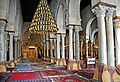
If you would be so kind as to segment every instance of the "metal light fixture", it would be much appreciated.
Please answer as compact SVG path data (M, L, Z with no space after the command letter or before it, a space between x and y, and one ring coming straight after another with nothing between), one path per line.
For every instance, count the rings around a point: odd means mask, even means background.
M51 12L47 3L47 0L40 0L40 1L38 5L37 9L33 17L32 23L31 24L29 28L29 31L32 33L47 32L57 32L58 30L57 26Z

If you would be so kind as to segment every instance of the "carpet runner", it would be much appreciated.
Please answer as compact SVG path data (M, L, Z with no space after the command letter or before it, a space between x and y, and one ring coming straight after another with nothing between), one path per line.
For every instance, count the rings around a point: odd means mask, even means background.
M42 78L41 74L38 72L14 72L16 73L12 73L10 77L8 78L6 82L50 82L52 81L48 78Z
M40 71L41 75L46 78L47 77L55 77L67 75L69 74L67 71L63 70L44 70Z
M54 77L51 79L55 82L91 82L86 79L81 78L76 75L68 75L70 76L58 77Z

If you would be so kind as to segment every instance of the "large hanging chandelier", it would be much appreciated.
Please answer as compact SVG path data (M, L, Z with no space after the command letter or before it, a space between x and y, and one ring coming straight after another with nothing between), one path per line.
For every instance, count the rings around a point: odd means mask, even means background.
M32 33L38 33L43 31L44 32L57 32L58 30L57 26L51 12L47 3L47 0L40 0L39 4L38 5L37 9L33 17L32 22L29 28L29 31Z

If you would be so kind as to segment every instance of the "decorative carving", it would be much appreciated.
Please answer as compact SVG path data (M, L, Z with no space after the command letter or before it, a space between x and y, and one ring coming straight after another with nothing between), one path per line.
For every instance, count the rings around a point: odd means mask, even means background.
M114 22L114 28L116 29L120 28L120 19L115 19Z
M93 9L92 8L92 12L96 14L97 17L102 16L106 17L105 16L106 10L107 8L104 6L100 5L98 6Z
M108 7L107 9L106 16L108 17L113 16L115 9L116 8L112 8Z

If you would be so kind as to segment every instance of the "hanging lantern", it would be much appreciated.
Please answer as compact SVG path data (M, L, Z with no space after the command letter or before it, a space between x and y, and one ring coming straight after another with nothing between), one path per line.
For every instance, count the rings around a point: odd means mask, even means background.
M48 4L47 5L47 0L40 0L39 5L38 3L38 7L33 17L32 22L29 28L29 31L32 32L39 32L43 31L52 32L57 32L58 30L57 25L56 25L50 10Z

